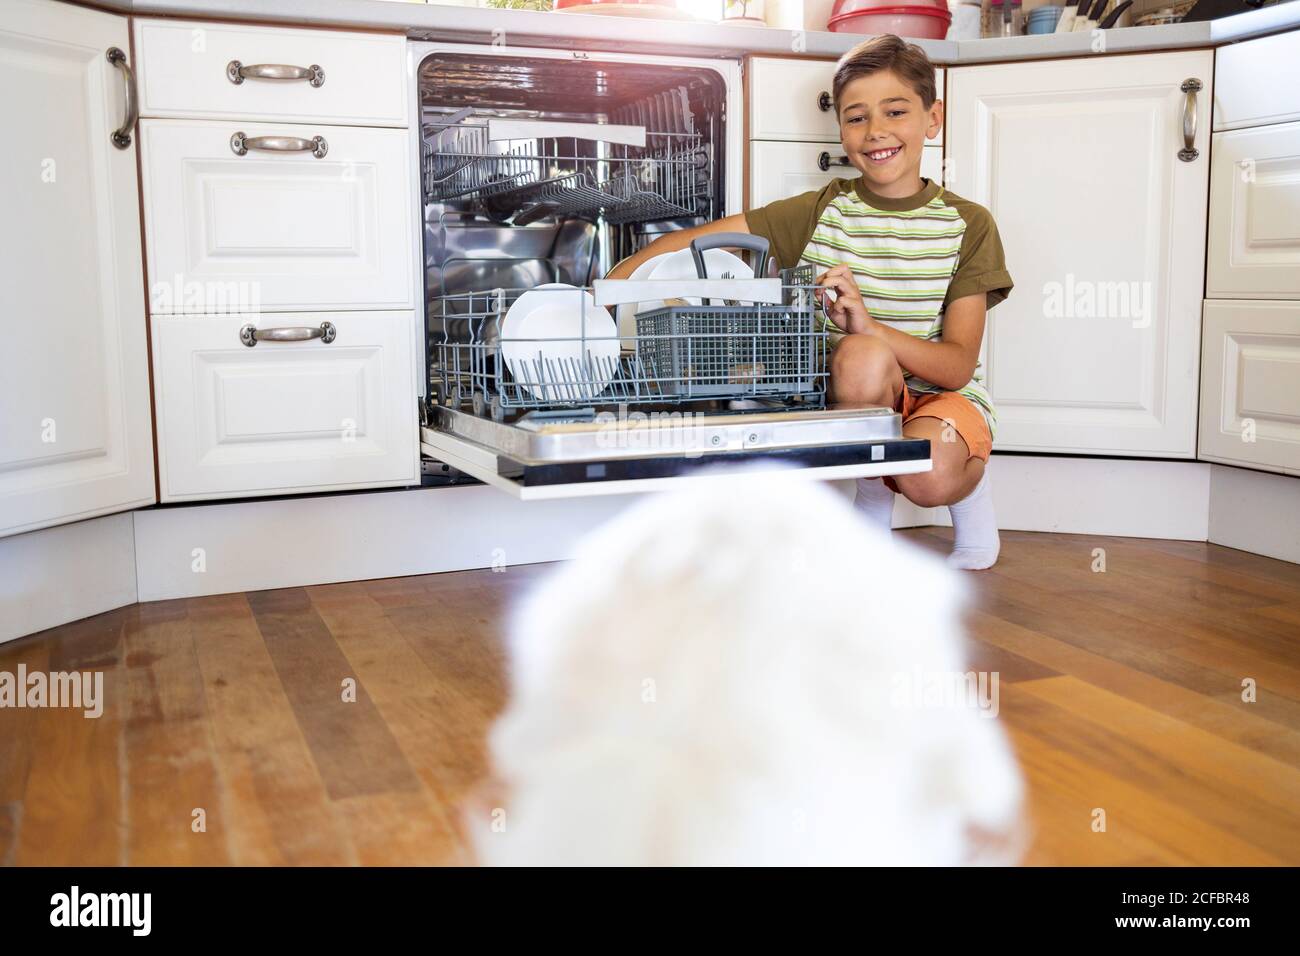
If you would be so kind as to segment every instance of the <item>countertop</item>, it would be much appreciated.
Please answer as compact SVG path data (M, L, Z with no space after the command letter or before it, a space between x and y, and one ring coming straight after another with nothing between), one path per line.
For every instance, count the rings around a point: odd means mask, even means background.
M690 22L666 21L374 0L90 0L91 4L139 16L153 15L392 30L416 39L492 43L495 38L513 45L703 56L794 55L834 58L849 50L862 36ZM1208 22L1104 30L1105 54L1214 46L1300 28L1300 0L1288 2ZM967 41L915 40L937 65L947 66L998 60L1024 60L1094 54L1091 33L1068 34Z

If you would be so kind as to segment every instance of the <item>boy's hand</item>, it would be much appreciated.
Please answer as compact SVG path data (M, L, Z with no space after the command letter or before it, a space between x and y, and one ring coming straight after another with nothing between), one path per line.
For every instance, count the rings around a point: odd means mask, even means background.
M843 331L852 334L873 334L876 329L875 321L871 318L851 270L842 264L822 273L816 280L816 285L826 290L833 290L837 295L833 301L825 291L821 293L823 307L829 320Z

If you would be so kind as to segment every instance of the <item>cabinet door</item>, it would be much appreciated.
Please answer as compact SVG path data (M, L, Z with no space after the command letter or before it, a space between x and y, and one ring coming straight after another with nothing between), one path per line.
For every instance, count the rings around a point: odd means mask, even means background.
M1214 134L1213 147L1207 287L1206 295L1211 298L1300 298L1300 122Z
M150 504L155 501L135 142L120 150L110 139L124 118L126 98L123 74L106 58L109 48L129 50L126 18L46 0L1 0L0 5L0 89L4 89L6 142L0 153L0 203L7 225L0 233L0 268L4 276L3 345L0 349L0 536Z
M749 139L763 140L839 143L840 139L839 124L830 100L835 68L835 61L758 57L748 61ZM939 99L944 99L945 69L936 71L936 92ZM944 140L942 128L932 143L940 146Z
M152 324L157 393L160 487L163 502L328 491L418 483L417 419L413 353L416 331L415 315L408 312L293 313L256 316L222 315L153 316ZM264 338L249 347L243 329L256 327ZM273 330L302 338L277 341L265 338ZM325 336L307 337L326 328Z
M833 178L856 178L859 174L853 167L842 164L843 152L838 145L797 143L753 142L750 146L750 209L777 200L820 188ZM942 172L942 147L924 147L920 175L940 181Z
M1300 470L1300 302L1257 301L1247 302L1207 301L1205 307L1199 458L1280 472Z
M412 308L416 249L410 172L410 143L408 130L262 123L147 119L141 122L144 197L153 314L225 309L207 301L238 295L241 311L290 311ZM319 152L282 149L317 141L323 143ZM242 154L232 137L243 134Z
M1015 290L988 314L985 374L999 417L997 449L1191 458L1195 455L1200 308L1204 266L1212 57L1209 51L1186 52L956 68L949 70L949 186L954 192L989 208L998 224ZM1185 109L1194 118L1196 158L1183 161ZM1184 93L1180 87L1189 77L1204 84L1199 94Z

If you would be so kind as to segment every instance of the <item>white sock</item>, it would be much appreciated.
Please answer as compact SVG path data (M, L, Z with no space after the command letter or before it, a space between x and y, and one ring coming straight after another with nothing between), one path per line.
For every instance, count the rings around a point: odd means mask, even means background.
M895 493L886 486L882 479L857 478L856 483L857 487L854 505L872 524L890 532L892 525L892 516Z
M963 500L949 506L954 529L955 545L947 560L948 566L961 569L978 570L989 568L996 562L1000 548L1000 543L989 483L987 467L975 489Z

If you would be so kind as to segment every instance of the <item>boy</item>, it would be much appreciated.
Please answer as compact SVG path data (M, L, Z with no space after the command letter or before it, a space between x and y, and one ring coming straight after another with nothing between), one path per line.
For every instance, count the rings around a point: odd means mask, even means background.
M943 105L936 97L934 69L923 50L892 35L881 35L859 45L839 60L833 82L833 101L840 122L842 145L859 178L832 180L826 187L658 239L611 270L609 278L624 278L649 257L687 247L694 237L722 230L764 235L781 267L810 262L822 269L816 283L837 297L824 296L826 317L833 323L828 398L835 403L889 406L902 414L904 436L930 439L933 469L926 473L857 481L857 505L870 519L889 529L895 491L922 507L949 506L956 544L948 560L953 567L976 570L994 565L1000 545L985 469L997 420L977 362L988 308L1005 299L1012 287L996 226L988 211L919 176L924 143L942 129Z

